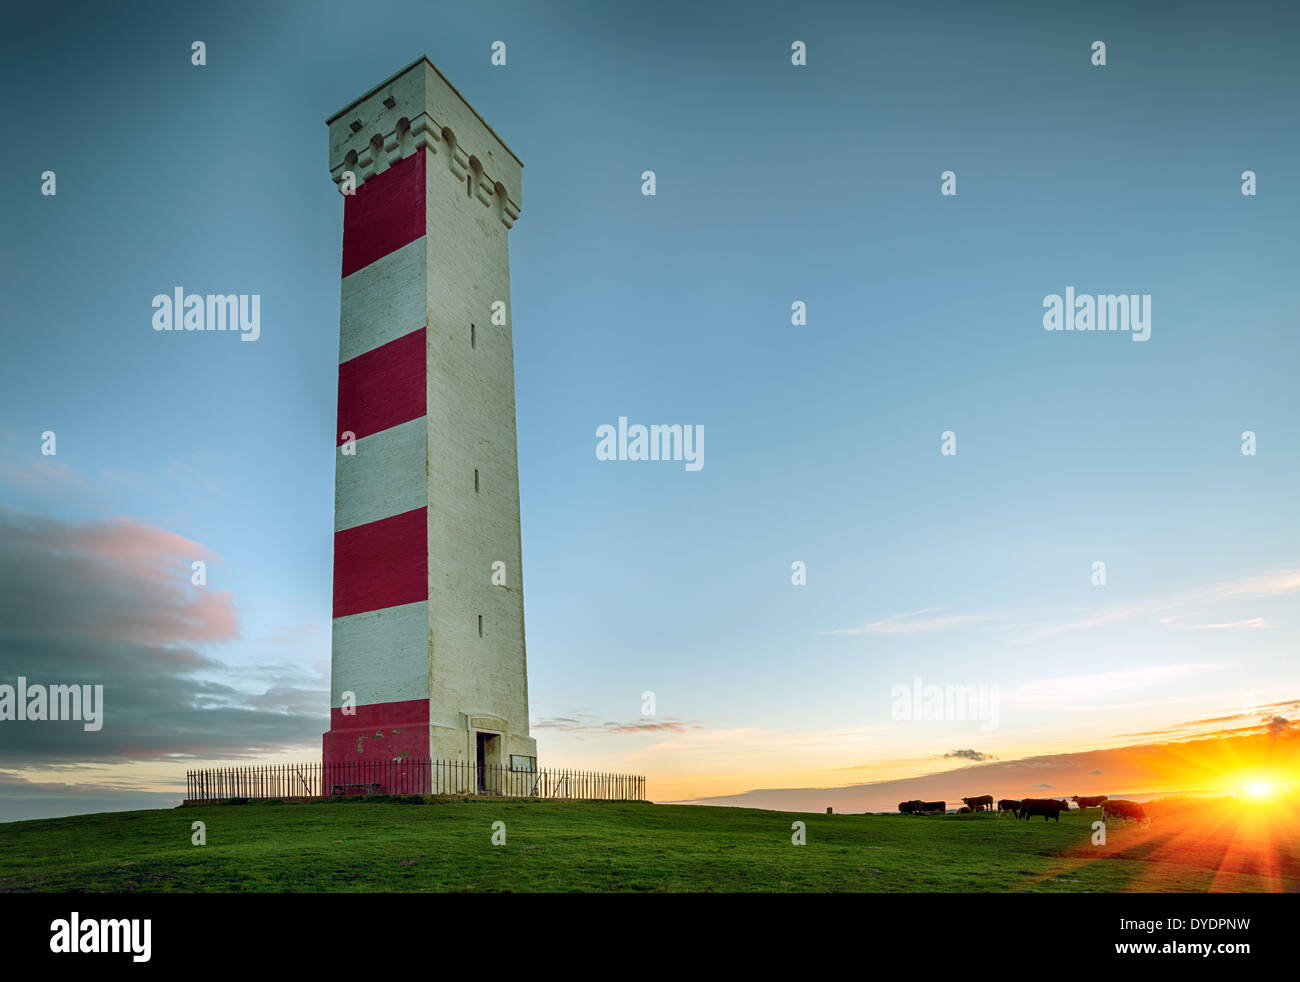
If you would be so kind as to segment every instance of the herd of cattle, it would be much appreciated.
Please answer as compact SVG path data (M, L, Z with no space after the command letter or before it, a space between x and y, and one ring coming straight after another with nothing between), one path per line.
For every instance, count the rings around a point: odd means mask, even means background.
M1074 796L1070 799L1001 799L996 802L997 814L1009 813L1019 820L1041 815L1045 821L1052 818L1059 822L1061 812L1070 810L1070 801L1076 802L1080 811L1099 806L1106 822L1113 818L1143 822L1149 820L1141 804L1129 800L1111 799L1106 796ZM929 801L913 800L899 803L899 811L905 814L944 814L947 809L947 801ZM956 810L960 814L995 810L995 801L992 795L961 798L963 805Z

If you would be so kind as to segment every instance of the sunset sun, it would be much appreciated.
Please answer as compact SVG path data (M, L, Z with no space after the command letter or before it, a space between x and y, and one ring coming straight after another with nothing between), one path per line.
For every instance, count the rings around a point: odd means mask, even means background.
M1272 798L1278 793L1279 785L1274 779L1264 776L1253 775L1239 779L1236 783L1234 793L1237 797L1258 800Z

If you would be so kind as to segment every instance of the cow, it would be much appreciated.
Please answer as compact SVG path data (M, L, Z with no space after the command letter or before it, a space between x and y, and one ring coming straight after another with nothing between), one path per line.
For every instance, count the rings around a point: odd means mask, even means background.
M962 805L957 810L957 814L968 814L972 812L972 808L966 805Z
M1106 795L1086 797L1076 795L1071 798L1079 807L1081 811L1091 807L1101 807L1108 799Z
M934 801L930 802L921 802L921 813L930 813L934 812L941 813L946 813L946 801Z
M919 814L923 803L919 800L909 800L911 801L900 802L898 808L901 813L908 814Z
M980 812L993 809L994 799L992 795L982 795L984 796L962 798L961 800L973 811Z
M1112 818L1122 818L1126 823L1130 818L1139 822L1150 821L1141 804L1132 801L1116 799L1117 800L1108 800L1102 804L1103 819L1107 821Z
M1036 815L1042 815L1046 822L1050 816L1059 823L1060 812L1069 810L1069 802L1053 799L1023 799L1017 818L1027 820Z
M1004 812L1010 812L1013 816L1017 816L1022 804L1020 800L1008 799L1000 799L997 804L999 815Z

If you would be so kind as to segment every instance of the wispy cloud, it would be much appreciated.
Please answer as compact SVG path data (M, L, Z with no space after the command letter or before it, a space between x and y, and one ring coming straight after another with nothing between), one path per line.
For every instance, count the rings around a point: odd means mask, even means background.
M1258 598L1290 594L1300 592L1300 570L1290 569L1276 571L1245 579L1234 583L1221 585L1206 592L1206 600L1223 600L1241 597Z
M996 756L978 751L973 749L955 749L942 755L942 759L964 759L978 762L982 761L997 760Z
M944 611L945 607L935 607L891 616L853 628L834 629L822 633L833 635L903 635L956 629L974 624L1002 619L1001 615L956 614L939 617L924 616Z
M1060 634L1087 630L1142 618L1158 618L1161 622L1175 627L1179 626L1176 615L1180 612L1200 611L1209 606L1229 601L1262 599L1300 592L1300 570L1283 569L1208 588L1204 588L1138 602L1101 608L1090 613L1031 628L1014 640L1020 643L1029 643ZM1268 623L1259 617L1246 620L1201 626L1207 629L1222 629L1266 627Z
M1017 644L1031 643L1062 634L1089 630L1140 619L1155 619L1173 629L1188 630L1250 630L1271 628L1272 624L1262 617L1207 623L1181 623L1179 618L1213 605L1230 601L1261 599L1300 592L1300 570L1283 569L1212 587L1186 591L1179 594L1099 608L1086 613L1066 616L1050 622L1005 625L1019 633L1010 639ZM887 635L901 636L946 631L1011 620L1008 614L974 612L943 614L949 608L941 606L895 614L854 627L826 630L822 634L842 636Z
M676 733L707 729L702 724L693 721L689 722L670 717L662 719L648 718L625 722L604 721L599 723L592 717L578 714L570 717L543 717L532 722L530 729L597 734L659 733L663 732Z
M1277 733L1295 726L1294 722L1287 719L1281 712L1288 712L1293 716L1300 715L1300 700L1286 700L1279 702L1242 710L1235 713L1175 723L1159 728L1119 734L1120 738L1186 739L1192 737L1221 736L1231 734L1258 733L1268 732Z
M1191 630L1217 630L1250 629L1268 628L1273 626L1265 618L1257 617L1244 620L1231 622L1195 625L1179 625L1180 629Z
M0 483L29 492L58 493L70 488L87 489L87 481L54 457L35 457L24 466L13 463L10 454L0 458Z
M1152 666L1096 673L1031 680L1002 693L1001 698L1004 703L1057 706L1074 704L1117 692L1165 684L1178 679L1194 676L1215 670L1215 665L1190 663Z

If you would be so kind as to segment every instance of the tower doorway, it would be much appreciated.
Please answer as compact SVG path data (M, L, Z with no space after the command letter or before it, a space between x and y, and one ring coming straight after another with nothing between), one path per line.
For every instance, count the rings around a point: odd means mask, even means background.
M501 738L499 734L476 732L476 763L478 793L489 793L498 790L499 776L499 766Z

